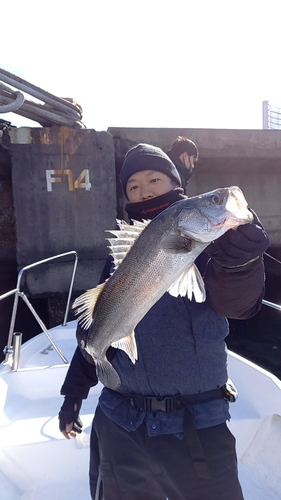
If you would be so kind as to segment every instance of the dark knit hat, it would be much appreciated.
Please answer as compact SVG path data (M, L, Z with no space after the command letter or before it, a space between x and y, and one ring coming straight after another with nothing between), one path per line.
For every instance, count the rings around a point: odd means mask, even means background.
M160 148L147 144L139 144L127 152L123 165L121 169L119 178L125 195L127 198L126 187L128 179L135 173L146 170L153 170L162 172L168 176L180 186L181 186L181 180L178 172L174 164L170 159Z

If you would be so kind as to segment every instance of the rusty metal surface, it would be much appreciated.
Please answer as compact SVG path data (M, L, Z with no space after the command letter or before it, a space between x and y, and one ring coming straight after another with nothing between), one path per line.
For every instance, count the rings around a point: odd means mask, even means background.
M0 261L9 261L16 258L16 239L15 216L11 174L11 160L9 152L0 146L0 236L1 234L0 243Z
M77 250L79 257L79 263L75 287L80 286L80 290L95 285L104 260L107 254L105 235L105 229L115 227L116 209L116 186L114 148L112 136L106 132L96 132L92 130L77 130L64 127L54 127L45 129L27 129L24 138L16 131L12 131L11 144L14 195L16 216L17 246L17 263L20 268L34 261L71 250ZM44 279L38 276L29 279L30 292L37 295L44 291L62 292L66 285L63 265L53 265L44 275Z

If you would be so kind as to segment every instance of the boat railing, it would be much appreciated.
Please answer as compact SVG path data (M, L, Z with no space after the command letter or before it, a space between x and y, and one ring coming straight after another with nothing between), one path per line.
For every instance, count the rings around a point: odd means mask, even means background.
M15 372L19 367L19 363L21 340L22 335L18 332L14 332L15 323L17 312L19 296L24 301L50 342L65 364L69 363L63 354L52 338L47 328L35 310L25 294L21 289L21 282L23 274L28 270L51 261L72 255L75 257L70 284L64 318L62 326L66 326L73 286L78 260L78 256L76 251L72 251L47 258L24 267L19 271L16 288L0 296L0 301L10 296L14 295L14 301L10 326L7 345L3 351L5 355L5 363L7 363L12 355L12 368ZM263 299L262 303L267 306L281 311L281 306Z
M0 301L14 294L14 301L10 326L7 345L4 349L5 359L7 363L12 355L13 360L12 368L15 372L19 367L19 359L20 351L19 344L21 340L18 333L14 333L15 322L17 313L19 296L24 301L50 342L65 364L69 362L64 356L52 338L47 328L33 307L26 295L21 289L21 282L23 274L30 269L57 259L63 258L72 255L75 257L72 272L64 318L62 326L66 326L74 280L78 261L78 256L76 251L72 251L47 258L24 267L21 269L18 275L16 288L0 296Z
M275 309L281 311L281 306L266 300L262 300L263 305L265 305L267 306ZM266 252L265 251L264 255L277 263L281 265L281 262L277 259L271 255Z
M275 309L281 311L281 306L271 302L264 300L262 300L262 303L267 306Z

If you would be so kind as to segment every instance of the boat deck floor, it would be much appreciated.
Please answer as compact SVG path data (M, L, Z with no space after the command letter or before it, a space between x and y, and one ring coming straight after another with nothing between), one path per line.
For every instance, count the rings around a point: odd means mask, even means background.
M65 440L58 428L58 412L63 400L59 392L69 365L61 364L59 356L50 346L45 336L41 333L35 342L29 341L23 346L20 372L12 372L8 366L1 371L0 385L0 500L69 500L69 498L80 498L90 500L88 481L88 473L90 429L102 385L100 384L92 389L87 400L83 401L81 412L84 430L76 439ZM237 438L239 463L239 474L244 494L245 500L279 500L280 484L276 470L280 467L279 457L274 461L270 455L274 443L267 443L269 434L273 441L281 440L281 416L275 415L261 419L252 406L244 407L243 394L240 404L236 403L231 409L232 417L230 428ZM72 325L65 329L56 329L53 334L55 341L70 361L76 344ZM263 471L262 459L256 463L259 451L263 454L267 464ZM264 478L272 474L273 487L269 488Z

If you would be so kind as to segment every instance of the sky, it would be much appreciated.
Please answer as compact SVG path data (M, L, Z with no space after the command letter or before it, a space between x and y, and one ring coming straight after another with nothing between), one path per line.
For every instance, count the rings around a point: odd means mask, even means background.
M74 98L83 108L83 121L88 129L105 130L109 127L139 127L257 129L262 128L262 102L267 99L270 104L281 107L280 74L280 37L279 22L281 11L280 0L170 0L48 0L13 0L12 4L6 0L0 0L1 34L0 67L57 96ZM36 124L12 114L0 114L1 118L6 119L18 126Z

